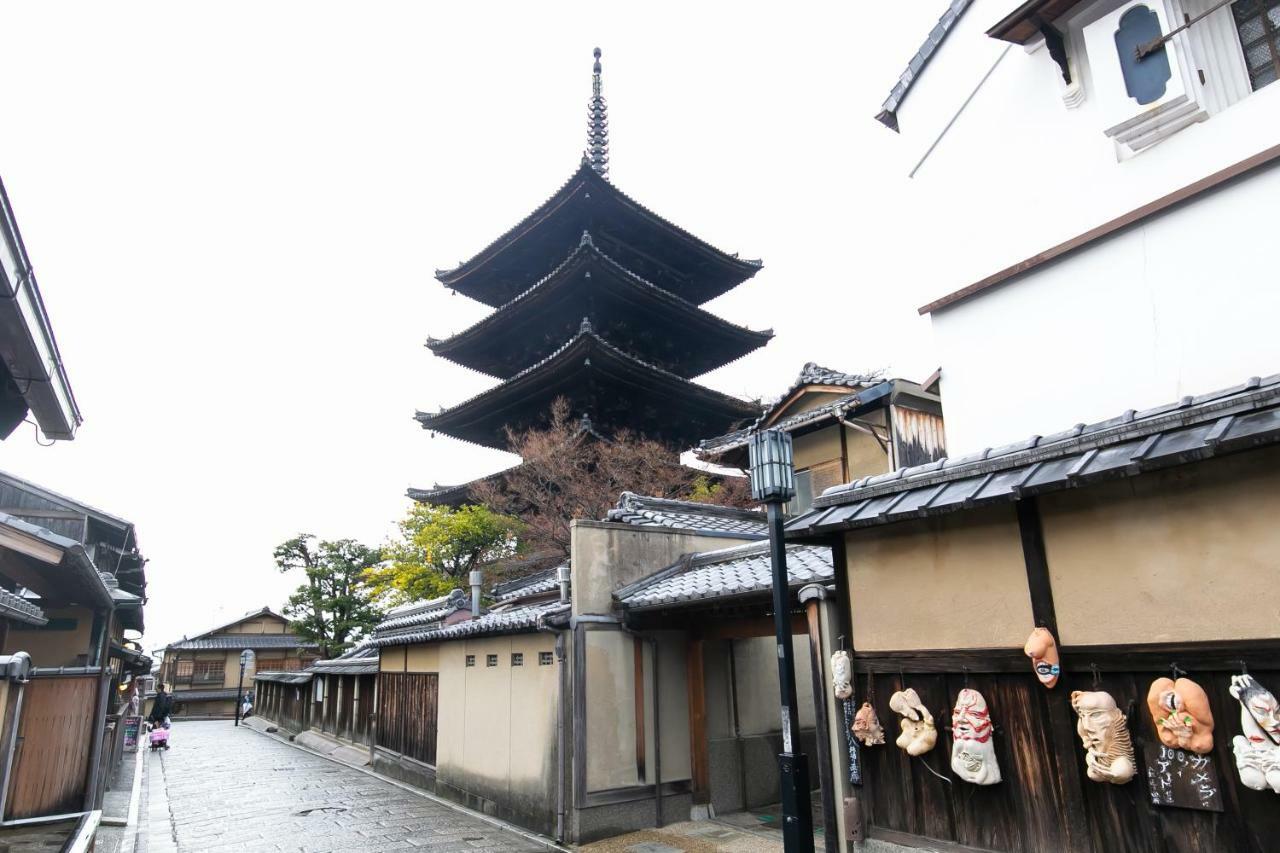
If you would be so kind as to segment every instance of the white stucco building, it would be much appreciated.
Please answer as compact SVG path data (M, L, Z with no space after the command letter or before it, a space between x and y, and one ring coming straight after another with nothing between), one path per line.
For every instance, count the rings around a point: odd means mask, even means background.
M910 176L911 231L922 250L904 262L904 274L930 283L931 301L920 309L932 319L942 373L948 451L954 455L1228 386L1280 371L1275 224L1280 194L1280 85L1270 86L1280 72L1280 0L1099 0L1093 3L1064 0L955 0L892 92L879 119L901 135L899 170Z

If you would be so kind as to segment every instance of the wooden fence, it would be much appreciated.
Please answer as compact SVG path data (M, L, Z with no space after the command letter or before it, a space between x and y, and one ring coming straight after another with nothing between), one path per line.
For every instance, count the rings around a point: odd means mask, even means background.
M434 766L436 758L438 701L438 673L393 673L383 672L378 675L378 703L376 735L378 746L407 757Z
M99 675L91 673L82 675L38 676L23 686L23 704L19 721L18 740L4 816L6 820L79 812L84 806L95 722L101 724L96 712Z

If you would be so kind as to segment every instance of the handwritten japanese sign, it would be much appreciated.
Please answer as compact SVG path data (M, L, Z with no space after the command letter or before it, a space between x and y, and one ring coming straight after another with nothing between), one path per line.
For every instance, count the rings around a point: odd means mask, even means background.
M1150 799L1153 806L1196 809L1223 812L1220 778L1211 756L1198 754L1156 743L1143 743L1142 747Z
M859 747L858 741L852 734L852 725L854 717L853 702L852 697L841 702L844 719L844 730L848 753L849 771L849 780L852 785L863 785Z

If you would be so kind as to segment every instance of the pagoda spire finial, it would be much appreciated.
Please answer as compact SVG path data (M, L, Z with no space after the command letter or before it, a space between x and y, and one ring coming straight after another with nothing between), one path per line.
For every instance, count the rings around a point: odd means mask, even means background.
M589 103L588 118L588 146L584 156L594 170L608 181L608 130L607 105L602 93L601 70L601 50L598 46L594 51L594 58L592 84L592 97Z

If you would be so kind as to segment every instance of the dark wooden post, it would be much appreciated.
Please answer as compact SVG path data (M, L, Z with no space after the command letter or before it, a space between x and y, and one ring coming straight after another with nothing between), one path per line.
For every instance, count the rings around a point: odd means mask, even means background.
M706 727L706 708L704 662L703 656L704 640L700 633L690 630L687 636L687 686L689 710L690 751L692 783L692 805L707 805L710 801L709 766L709 750Z
M1047 703L1051 740L1057 760L1065 813L1063 821L1071 851L1092 851L1092 846L1088 830L1089 824L1084 796L1084 784L1080 768L1083 759L1075 732L1075 723L1065 687L1061 682L1050 692ZM1061 644L1038 504L1033 496L1015 503L1033 618L1037 627L1046 627Z
M820 606L827 592L821 585L813 585L800 590L799 597L806 610L815 716L819 779L822 804L824 835L824 846L826 853L839 853L838 825L835 812L836 802L835 782L832 771L832 754L828 710L828 688L823 664L824 658L821 637Z
M853 679L856 691L857 673L851 623L851 597L849 593L847 553L844 534L836 533L829 543L832 551L833 569L836 592L837 633L846 638L845 648L855 662L853 669ZM866 839L866 812L864 808L862 786L850 786L845 804L847 839L859 843ZM842 726L846 747L856 751L858 747L856 741L850 746L851 731ZM845 771L847 775L849 758L845 757ZM845 787L842 779L841 788Z

